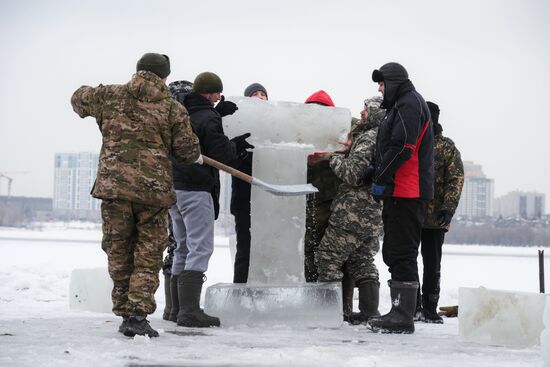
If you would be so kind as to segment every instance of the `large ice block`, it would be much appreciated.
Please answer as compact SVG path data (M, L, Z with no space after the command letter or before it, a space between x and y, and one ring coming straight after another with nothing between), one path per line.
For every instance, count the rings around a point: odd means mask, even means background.
M69 305L70 309L106 313L112 313L112 308L111 293L113 284L108 272L107 268L91 268L89 269L75 269L71 272L69 290Z
M248 283L253 285L260 284L295 284L304 282L304 247L305 219L305 196L280 197L272 195L253 185L251 195L251 239L250 262ZM259 147L255 149L253 159L254 175L264 181L275 184L301 184L306 182L307 178L306 174L307 152L300 147L283 145L275 145L268 147Z
M294 143L312 145L315 150L333 150L339 148L338 140L343 138L350 129L351 121L351 115L349 110L344 108L320 106L321 105L278 101L265 101L254 98L242 97L229 97L228 99L238 104L238 110L233 114L223 118L223 126L225 134L231 138L246 133L251 133L251 137L247 140L257 147L263 145L269 145L273 143Z
M342 325L342 299L340 283L309 283L307 284L285 285L262 285L254 286L239 284L217 284L208 288L205 300L205 313L219 317L222 326L246 325L251 326L274 326L283 325L295 328L321 327L326 328L336 328Z
M541 352L543 360L543 367L550 367L550 299L548 295L547 295L543 318L544 330L541 334Z
M540 338L543 327L543 312L548 299L547 295L538 293L516 292L492 290L481 287L479 288L459 288L459 334L463 340L486 344L524 347L540 344Z

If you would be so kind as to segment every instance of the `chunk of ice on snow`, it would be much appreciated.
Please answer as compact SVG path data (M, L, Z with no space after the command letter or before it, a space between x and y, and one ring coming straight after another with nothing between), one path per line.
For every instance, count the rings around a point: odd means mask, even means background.
M459 334L463 340L486 344L524 347L540 344L540 338L543 327L543 311L549 297L545 294L492 290L481 287L479 288L459 288Z
M70 309L106 313L112 313L112 308L111 293L113 284L108 272L107 268L92 268L90 269L75 269L71 272L69 290L69 305Z

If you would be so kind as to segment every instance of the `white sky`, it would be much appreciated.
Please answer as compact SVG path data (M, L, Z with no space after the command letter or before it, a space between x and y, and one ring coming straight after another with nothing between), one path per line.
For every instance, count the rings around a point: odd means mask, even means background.
M134 71L137 59L145 52L161 52L171 56L172 72L168 80L193 79L200 71L214 71L224 80L225 95L240 95L251 82L262 82L273 100L303 101L312 93L320 89L326 90L338 106L350 108L356 117L364 99L377 94L377 85L371 81L371 71L390 61L401 62L408 70L412 81L424 97L439 104L444 133L455 141L465 159L481 164L488 177L495 179L495 195L499 196L515 189L540 191L550 197L550 173L548 167L550 128L547 112L550 80L550 3L543 0L469 0L453 1L423 0L365 1L286 0L268 1L96 1L83 3L71 1L0 1L0 76L0 172L27 171L13 174L12 195L52 197L53 193L53 159L56 152L79 151L99 151L101 138L93 119L81 120L72 110L69 100L73 91L81 85L126 83ZM0 182L0 194L6 195L6 182Z

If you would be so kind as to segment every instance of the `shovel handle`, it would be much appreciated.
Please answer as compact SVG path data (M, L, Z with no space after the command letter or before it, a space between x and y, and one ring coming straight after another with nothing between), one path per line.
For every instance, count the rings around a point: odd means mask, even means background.
M223 171L248 183L251 184L253 179L252 176L251 176L231 167L224 164L213 159L203 155L203 163Z

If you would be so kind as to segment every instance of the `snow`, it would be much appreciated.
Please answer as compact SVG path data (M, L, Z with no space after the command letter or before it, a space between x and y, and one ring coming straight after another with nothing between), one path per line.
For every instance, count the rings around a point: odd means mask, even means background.
M62 229L42 230L41 234L27 230L0 230L0 366L118 366L135 365L208 366L408 366L541 366L546 355L545 366L550 366L549 343L543 332L542 347L519 348L485 345L459 340L457 318L446 319L443 325L416 323L416 333L409 335L386 335L372 333L364 327L343 326L335 329L296 329L280 326L265 328L240 326L205 329L187 329L161 319L164 302L162 283L157 293L158 309L150 318L152 326L161 332L160 338L150 339L144 337L126 338L116 331L120 320L113 315L69 310L68 293L70 272L76 268L106 267L106 255L101 251L99 230L70 230L72 242ZM444 245L441 305L458 304L458 286L479 287L528 292L538 292L537 250L533 248L508 248ZM215 237L216 246L207 275L207 286L220 282L231 282L232 268L227 237ZM381 283L381 312L389 309L388 287ZM376 259L383 283L389 276L379 254ZM545 318L550 319L547 305Z

